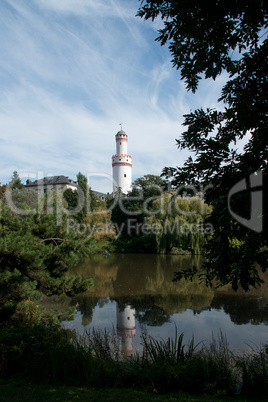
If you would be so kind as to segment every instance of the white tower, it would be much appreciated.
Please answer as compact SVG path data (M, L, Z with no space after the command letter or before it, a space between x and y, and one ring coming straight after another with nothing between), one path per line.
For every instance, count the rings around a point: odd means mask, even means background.
M126 193L131 190L132 174L132 158L127 152L128 135L121 129L115 136L116 142L116 154L112 156L113 178L113 191L114 196L118 188L121 188L122 193Z
M117 303L116 309L117 315L117 333L121 338L122 342L121 346L121 350L123 354L129 356L133 354L133 350L132 341L136 334L135 315L135 310L129 305L126 306L123 311L120 311Z

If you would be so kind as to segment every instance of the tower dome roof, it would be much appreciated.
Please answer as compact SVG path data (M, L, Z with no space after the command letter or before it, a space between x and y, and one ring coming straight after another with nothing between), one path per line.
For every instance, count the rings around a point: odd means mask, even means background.
M119 130L116 135L123 135L121 134L126 135L125 130L124 132L121 128L120 132Z

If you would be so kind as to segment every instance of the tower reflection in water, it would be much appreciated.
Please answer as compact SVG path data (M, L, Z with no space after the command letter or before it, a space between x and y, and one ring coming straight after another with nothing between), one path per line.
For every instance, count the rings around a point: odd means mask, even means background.
M135 315L135 310L129 305L124 306L120 307L117 302L116 306L117 324L117 333L121 340L121 353L127 356L131 356L133 353L133 348L132 341L136 334Z

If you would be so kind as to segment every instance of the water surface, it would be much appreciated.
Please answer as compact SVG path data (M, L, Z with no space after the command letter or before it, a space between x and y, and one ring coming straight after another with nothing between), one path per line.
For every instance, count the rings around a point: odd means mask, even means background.
M185 344L189 342L194 335L195 342L211 342L213 334L217 338L221 331L227 338L230 348L239 352L268 342L268 276L264 277L266 282L261 289L253 289L247 293L242 291L234 292L228 287L217 291L207 288L196 279L192 282L184 280L173 282L174 272L191 266L200 264L200 256L181 256L126 254L118 254L109 256L93 256L73 270L74 274L79 274L86 278L94 278L95 285L87 292L72 299L65 298L51 299L58 304L56 308L64 310L68 304L77 306L75 320L61 323L66 328L74 329L81 334L85 331L93 328L104 329L115 329L121 338L122 347L126 353L132 354L133 349L141 350L141 328L145 328L150 336L166 339L175 334L175 326L179 334L183 331Z

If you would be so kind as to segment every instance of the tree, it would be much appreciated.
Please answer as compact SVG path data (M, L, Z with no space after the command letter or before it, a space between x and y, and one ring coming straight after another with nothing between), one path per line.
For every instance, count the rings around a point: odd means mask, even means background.
M31 308L37 309L35 303L45 295L49 295L65 293L70 296L86 290L92 285L92 279L84 280L78 276L72 276L68 274L68 269L78 263L82 256L90 255L95 249L95 242L93 238L79 239L72 231L68 231L64 226L58 226L56 214L44 215L36 214L26 217L17 216L8 208L2 207L0 219L0 312L1 320L6 321L18 318L20 311Z
M149 174L148 174L135 180L132 186L132 191L137 190L142 191L144 199L157 195L161 195L161 191L163 191L167 188L167 184L165 180L163 180L160 176Z
M23 184L21 182L19 175L17 171L14 171L13 174L13 176L9 184L10 189L14 190L15 189L21 189L23 188Z
M89 188L87 179L80 171L77 175L78 189L77 188L78 194L78 201L80 210L81 211L77 213L76 218L79 222L83 222L83 221L87 214L89 210Z
M174 67L181 70L181 77L186 81L187 89L195 91L201 78L199 74L205 74L205 78L216 78L224 69L230 74L235 73L237 61L233 59L234 52L243 53L246 49L253 50L259 48L259 40L267 26L267 4L262 0L205 0L201 2L197 0L141 0L142 6L138 11L137 15L146 19L154 19L159 16L164 20L164 28L159 30L160 36L155 40L160 41L161 45L168 43L173 58L172 62Z
M80 171L77 175L77 179L78 185L77 192L70 189L66 189L63 194L64 199L67 201L67 208L74 212L74 217L78 222L82 223L89 212L94 210L97 206L97 200L95 195L91 189L88 185L87 178ZM77 211L75 214L75 209Z
M81 206L81 210L77 215L77 219L79 222L83 222L89 211L93 211L96 206L96 198L93 192L89 186L88 187L88 182L86 177L80 172L77 175L79 202Z
M156 240L156 248L158 253L185 254L200 254L203 246L206 232L211 232L210 228L203 225L203 220L211 211L211 207L204 203L202 199L198 197L185 198L171 193L165 192L160 199L154 200L154 215L146 218L145 221L148 227L147 230L152 232Z
M154 200L159 199L163 194L167 187L167 183L160 176L149 174L142 177L138 178L133 182L132 189L128 194L124 206L130 215L133 213L132 218L136 217L138 223L143 222L145 217L149 215L153 208L153 204Z
M5 199L3 196L3 204L7 206L12 206L7 204L11 203L14 208L21 209L21 210L28 209L37 210L38 208L38 202L39 196L37 192L33 190L31 190L24 188L19 188L17 187L12 190L9 188L6 189L6 195Z
M137 226L142 224L145 218L150 212L153 207L153 201L156 199L161 197L166 187L166 181L158 176L149 174L135 180L132 185L132 189L125 196L119 188L115 197L115 205L112 205L110 200L107 205L112 207L112 222L116 223L118 228L121 228L121 233L126 237L132 237L136 235L135 229L129 233L128 228L128 223L131 219L131 226Z
M68 207L69 210L73 210L77 207L78 203L78 192L73 190L69 188L65 190L63 194L64 199L67 201Z
M94 212L89 214L85 217L84 221L88 226L89 231L94 238L99 242L102 241L102 248L107 248L107 241L116 239L115 227L111 224L111 218L112 212L106 210L106 204L102 205L98 206L100 207L95 207Z
M188 128L177 141L178 149L188 149L196 156L188 158L183 167L168 167L163 170L163 175L170 178L173 186L188 185L212 186L206 193L206 201L213 204L213 211L209 219L214 227L214 233L208 243L206 251L207 259L203 267L206 271L205 279L210 285L215 277L220 285L231 283L234 290L240 285L246 290L261 283L256 262L266 271L268 267L267 205L263 201L263 211L259 202L260 217L255 217L263 222L263 229L255 231L231 217L230 208L238 215L249 219L250 209L250 191L241 191L230 201L230 192L234 185L244 180L248 183L258 172L263 184L263 200L267 181L268 140L267 133L267 58L268 52L267 27L268 6L261 0L239 0L235 1L221 0L190 1L170 0L143 1L138 16L153 20L159 15L164 21L164 28L160 30L158 40L164 46L167 42L172 55L173 66L180 70L182 79L186 82L187 89L195 92L202 77L216 79L224 70L230 78L223 87L220 99L224 104L224 110L200 109L185 115L184 126ZM235 149L235 145L242 140L245 144L242 150ZM185 273L178 273L178 277L182 277Z
M0 185L0 200L3 198L7 187L7 185L1 185L1 182Z

